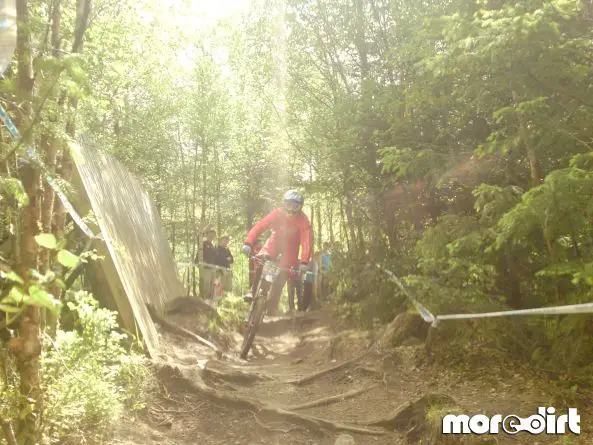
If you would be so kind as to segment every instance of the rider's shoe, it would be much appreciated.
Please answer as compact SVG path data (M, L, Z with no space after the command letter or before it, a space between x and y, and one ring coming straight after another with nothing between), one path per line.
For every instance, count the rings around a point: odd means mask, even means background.
M251 292L247 292L243 297L244 302L249 303L251 303L253 301L253 297Z

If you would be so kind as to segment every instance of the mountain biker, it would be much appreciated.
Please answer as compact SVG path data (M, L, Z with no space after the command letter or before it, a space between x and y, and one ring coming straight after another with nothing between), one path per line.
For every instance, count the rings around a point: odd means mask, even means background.
M289 190L283 196L284 207L275 209L254 225L247 235L241 252L248 256L251 254L252 246L258 237L267 229L271 229L272 233L258 254L258 256L268 256L276 259L281 255L278 266L280 271L270 290L268 312L272 315L276 315L281 292L289 276L290 270L298 269L299 276L308 270L311 253L312 237L313 237L311 225L307 217L302 211L304 200L302 194L295 190ZM251 291L251 295L255 295L261 275L263 264L259 263ZM299 259L299 246L301 250ZM251 298L247 294L245 298Z

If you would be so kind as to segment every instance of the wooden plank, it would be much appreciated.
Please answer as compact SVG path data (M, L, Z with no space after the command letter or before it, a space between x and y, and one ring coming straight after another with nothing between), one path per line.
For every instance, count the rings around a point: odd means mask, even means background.
M92 147L88 141L83 141L74 150L73 157L81 181L105 242L105 263L102 268L115 304L126 329L133 333L140 331L150 355L154 356L159 344L156 328L146 306L147 302L162 313L166 302L185 294L155 205L136 179L115 159Z

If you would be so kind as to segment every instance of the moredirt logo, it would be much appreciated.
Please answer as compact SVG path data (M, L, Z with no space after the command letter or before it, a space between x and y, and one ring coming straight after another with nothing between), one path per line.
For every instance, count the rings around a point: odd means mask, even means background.
M516 415L508 415L504 417L498 414L491 417L481 414L470 417L466 415L455 415L451 414L444 417L442 423L442 434L498 434L502 432L513 435L523 431L532 434L565 434L569 431L577 435L580 435L580 416L575 408L569 408L568 413L557 416L555 407L539 407L535 415L523 418Z

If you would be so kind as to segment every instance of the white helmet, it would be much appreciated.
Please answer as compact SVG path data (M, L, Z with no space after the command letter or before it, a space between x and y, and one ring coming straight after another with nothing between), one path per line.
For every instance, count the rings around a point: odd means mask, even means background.
M296 190L288 190L284 195L283 199L286 210L291 213L298 211L302 209L304 203L304 199L302 195Z

